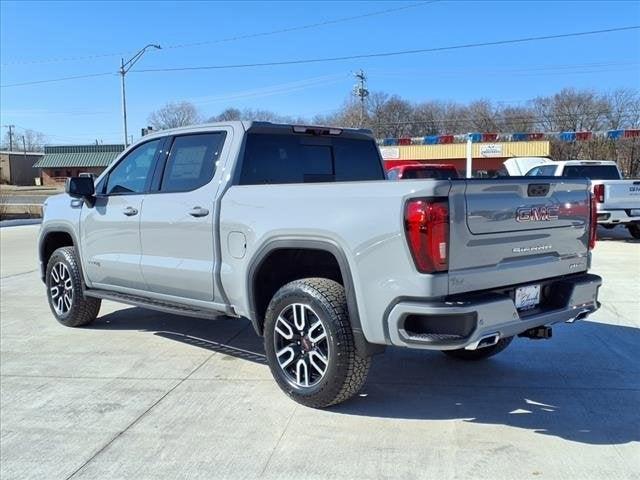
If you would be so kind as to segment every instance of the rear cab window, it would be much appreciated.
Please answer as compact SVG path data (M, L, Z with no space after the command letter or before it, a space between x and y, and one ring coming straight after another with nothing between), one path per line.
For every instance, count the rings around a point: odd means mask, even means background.
M385 174L376 144L373 139L335 136L317 136L304 134L278 133L247 133L244 156L239 183L243 185L275 184L385 180Z
M583 178L588 178L594 180L617 180L621 179L618 169L615 165L569 165L564 168L562 176L564 177Z
M403 179L437 179L435 180L453 179L458 178L457 170L446 168L443 169L439 168L426 168L412 169L406 169L403 175Z

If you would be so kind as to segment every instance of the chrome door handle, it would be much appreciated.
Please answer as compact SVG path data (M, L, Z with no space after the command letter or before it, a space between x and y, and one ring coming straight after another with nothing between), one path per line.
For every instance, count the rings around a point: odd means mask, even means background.
M138 210L133 207L129 206L127 206L122 211L124 215L129 216L133 216L137 214L138 212Z
M209 214L209 210L205 208L198 206L196 206L189 211L189 215L193 216L194 217L203 217L208 215Z

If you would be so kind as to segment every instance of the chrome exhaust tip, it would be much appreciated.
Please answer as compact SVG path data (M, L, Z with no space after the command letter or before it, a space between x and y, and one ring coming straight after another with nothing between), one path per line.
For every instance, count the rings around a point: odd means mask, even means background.
M588 317L592 312L592 310L581 310L576 316L571 319L568 320L564 323L573 323L579 320L582 320Z
M500 339L500 334L498 332L486 335L485 335L476 341L465 347L465 350L475 350L492 346L496 345Z

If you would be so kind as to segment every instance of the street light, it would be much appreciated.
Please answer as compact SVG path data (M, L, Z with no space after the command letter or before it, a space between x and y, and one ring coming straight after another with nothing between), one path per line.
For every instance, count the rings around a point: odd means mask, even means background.
M124 134L124 143L125 149L128 145L128 135L127 120L126 107L125 84L125 76L128 72L149 48L161 49L161 46L156 44L149 44L135 54L132 58L125 62L123 58L121 60L121 66L119 70L121 77L122 103Z

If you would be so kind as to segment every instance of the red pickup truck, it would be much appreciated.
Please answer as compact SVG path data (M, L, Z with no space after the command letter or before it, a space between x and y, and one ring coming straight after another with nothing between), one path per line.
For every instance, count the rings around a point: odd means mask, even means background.
M391 168L387 170L387 176L389 180L412 179L436 179L438 180L459 178L459 175L454 165L450 164L434 164L417 163L413 164L407 164Z

